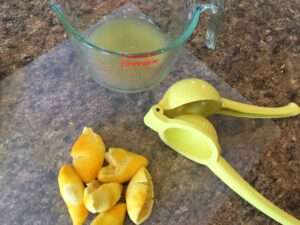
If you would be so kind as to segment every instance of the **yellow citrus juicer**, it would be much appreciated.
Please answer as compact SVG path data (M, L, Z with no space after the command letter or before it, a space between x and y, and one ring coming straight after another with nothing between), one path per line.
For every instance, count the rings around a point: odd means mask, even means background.
M183 114L199 114L203 116L208 116L214 113L238 117L255 118L281 118L295 116L300 114L300 107L295 103L289 103L288 105L281 107L261 107L234 101L221 97L218 91L209 83L203 80L194 78L181 80L173 84L166 92L162 99L158 104L165 110L165 114L170 117L174 117Z
M158 133L163 142L176 151L194 162L202 164L206 166L226 184L234 191L251 204L262 212L281 224L286 225L300 225L300 221L275 205L259 193L236 172L225 159L221 156L220 151L221 148L218 141L218 137L215 129L211 123L204 117L197 115L180 115L173 118L167 117L164 113L164 109L158 105L154 105L144 117L144 121L147 126Z

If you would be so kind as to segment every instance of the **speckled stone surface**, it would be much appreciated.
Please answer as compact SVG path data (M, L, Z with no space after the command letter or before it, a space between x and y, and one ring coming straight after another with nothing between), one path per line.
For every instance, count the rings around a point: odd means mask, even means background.
M185 77L197 77L207 80L216 86L224 96L242 100L238 93L232 89L215 74L188 52L184 51L173 71L161 85L150 92L135 94L122 94L110 91L100 86L89 77L80 66L68 41L53 49L47 54L40 57L28 66L18 71L0 82L0 209L1 225L37 225L70 224L66 208L58 193L56 177L59 168L63 163L70 162L69 149L84 126L90 126L102 135L107 146L121 146L142 154L150 159L150 169L155 185L156 200L152 216L145 224L154 225L208 225L215 213L233 194L209 170L186 159L171 150L161 142L157 135L143 125L143 116L150 106L159 100L166 89L175 81ZM266 149L266 145L279 136L280 130L272 122L264 120L250 120L225 117L212 117L212 121L218 130L224 156L245 178L256 165ZM265 217L265 224L271 221ZM125 224L132 224L128 220Z

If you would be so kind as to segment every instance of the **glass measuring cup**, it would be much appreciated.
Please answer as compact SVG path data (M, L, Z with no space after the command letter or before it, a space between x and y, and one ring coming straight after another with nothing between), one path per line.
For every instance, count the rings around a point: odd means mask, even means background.
M209 48L214 49L216 42L216 33L218 29L222 15L224 0L211 0L206 3L202 3L192 0L170 0L166 1L160 0L82 0L50 0L52 10L54 11L70 36L75 47L81 57L81 62L89 71L95 81L111 89L126 92L136 92L149 89L160 82L168 73L170 69L180 52L181 47L191 36L198 24L201 14L205 12L211 13L206 38L206 44Z

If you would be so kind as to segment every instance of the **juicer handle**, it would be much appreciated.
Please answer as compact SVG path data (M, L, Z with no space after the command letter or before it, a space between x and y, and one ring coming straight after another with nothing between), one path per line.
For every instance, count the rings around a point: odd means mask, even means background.
M238 174L224 158L220 157L217 161L212 164L208 166L220 179L245 200L262 212L267 215L271 218L283 225L300 225L300 221L275 205L258 192Z
M300 114L300 107L295 103L289 103L288 105L281 107L262 107L248 104L242 103L224 98L222 98L222 107L220 111L218 111L218 114L228 115L232 116L250 118L284 118L289 117L296 116Z
M208 23L208 28L206 34L206 39L205 43L208 48L211 49L215 49L216 47L217 34L224 16L224 0L209 0L209 3L213 6L210 11L210 17Z

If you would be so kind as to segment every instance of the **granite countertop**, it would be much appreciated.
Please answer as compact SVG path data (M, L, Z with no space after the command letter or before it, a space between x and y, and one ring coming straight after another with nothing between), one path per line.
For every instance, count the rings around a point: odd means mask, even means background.
M152 163L150 168L156 180L159 192L158 201L151 224L215 224L219 225L252 224L258 225L276 224L254 209L232 193L206 170L183 159L161 144L155 134L144 127L141 121L147 107L157 101L168 85L181 77L182 73L191 72L202 75L204 79L209 79L225 93L234 98L240 98L237 92L230 88L223 82L222 78L249 100L260 105L282 105L294 101L300 105L300 39L300 7L297 0L285 1L277 0L253 1L249 2L234 0L226 1L226 14L223 29L220 34L218 49L213 53L202 46L203 32L199 32L187 46L190 51L215 71L221 78L217 76L194 57L192 62L181 61L183 66L179 66L173 74L174 79L168 80L154 92L144 93L141 98L135 95L128 97L100 89L74 63L74 56L66 42L38 59L33 60L39 55L55 46L66 37L60 25L49 11L46 1L19 1L14 0L0 4L1 27L5 28L0 34L2 40L0 62L0 156L0 188L1 192L0 215L3 224L69 224L64 206L57 194L56 176L58 167L64 162L69 160L68 149L84 125L92 126L101 133L109 145L120 145L141 152L151 158ZM267 197L300 219L299 203L300 199L300 118L294 118L270 122L244 121L212 118L219 131L225 122L232 125L219 135L225 150L225 155L247 179L254 186ZM136 131L143 133L143 145L132 137ZM168 176L168 169L183 178L179 180ZM129 117L119 116L118 111L132 113L139 117L129 115ZM233 154L230 148L234 143L241 154ZM241 137L252 136L246 143L240 143ZM163 166L154 162L161 158L166 159ZM193 180L188 189L183 184ZM67 70L60 62L70 65ZM129 135L119 137L126 130ZM132 107L137 101L139 108ZM196 191L201 191L201 195L196 195ZM175 197L173 193L182 193ZM24 68L16 72L16 68ZM243 134L239 138L237 132ZM280 134L276 131L281 128Z

